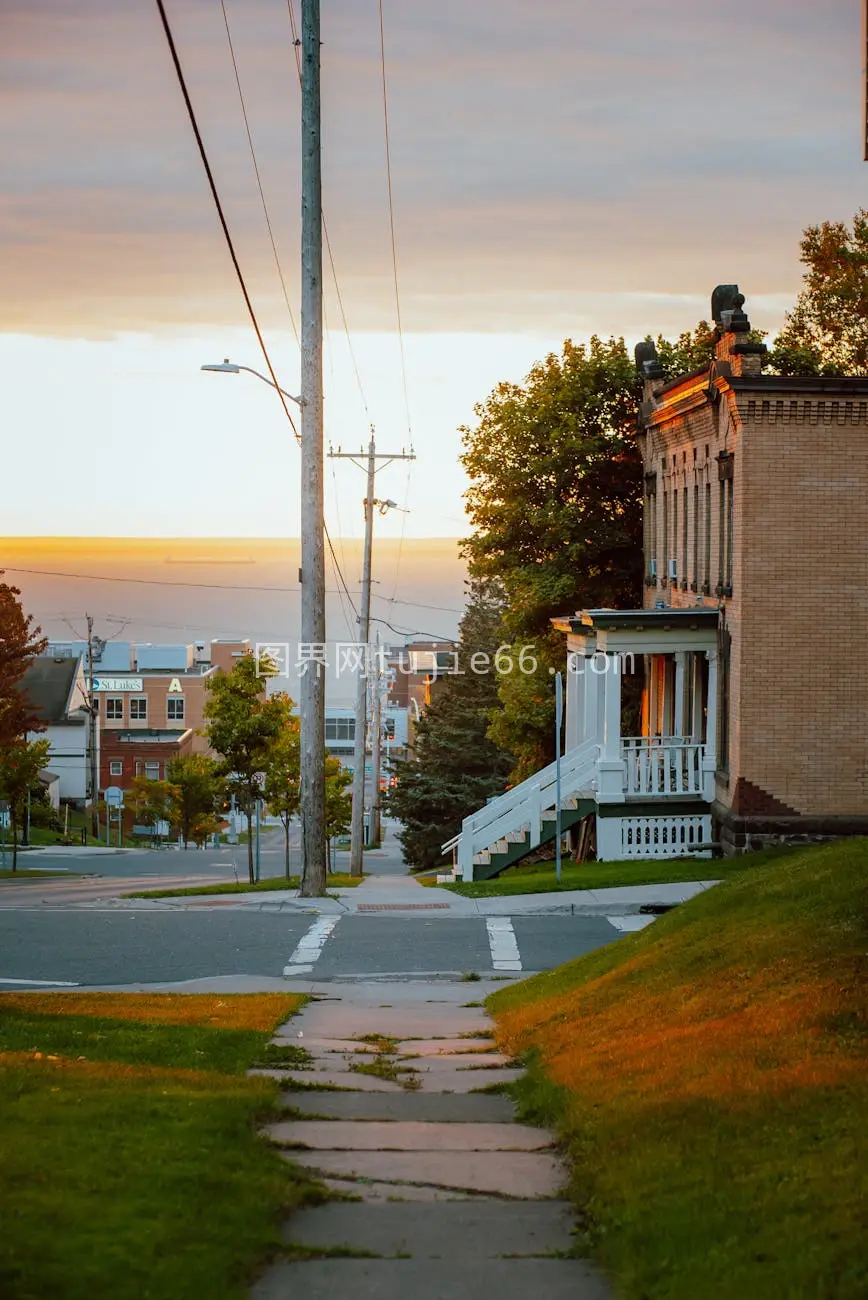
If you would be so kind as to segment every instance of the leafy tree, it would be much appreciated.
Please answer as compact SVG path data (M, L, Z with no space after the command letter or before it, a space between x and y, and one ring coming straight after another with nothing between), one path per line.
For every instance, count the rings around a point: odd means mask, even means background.
M214 815L220 784L216 762L209 756L201 754L192 754L174 759L167 765L167 779L173 789L173 801L170 822L180 833L186 849L190 840L196 843L202 842L202 828L207 823L217 830L217 821Z
M206 726L205 733L211 746L221 757L217 770L251 826L256 802L262 796L261 775L267 772L274 743L292 723L292 703L286 694L265 695L265 678L274 675L274 666L268 661L246 654L234 666L230 673L216 673L207 683L208 697L205 707ZM255 880L253 835L248 835L248 865L250 884Z
M859 209L849 227L845 221L826 222L806 228L800 244L802 264L807 268L796 304L775 342L770 357L771 364L781 374L854 375L868 373L868 209Z
M515 755L514 778L519 779L553 757L553 692L549 668L564 668L564 639L551 631L550 618L581 607L632 607L641 602L642 542L641 459L635 439L637 383L634 361L622 339L593 339L585 346L566 341L561 356L553 354L533 368L523 386L502 382L476 411L477 425L463 429L465 451L462 460L472 483L465 497L474 532L462 545L473 577L497 579L504 592L503 636L517 657L523 648L539 662L533 685L511 675L500 678L500 715L493 724L492 740ZM683 336L667 353L668 364L680 365L679 355L705 351L708 329L701 325L694 336ZM541 705L528 713L527 704Z
M501 641L502 597L494 582L475 580L470 583L469 602L461 622L458 655L459 674L442 677L435 690L430 704L418 722L413 757L393 765L398 784L386 796L387 810L404 824L399 836L407 861L417 868L441 865L440 846L460 829L462 819L504 790L513 759L487 737L490 715L499 708L494 658Z
M47 639L41 636L41 629L34 625L32 616L25 615L20 599L21 591L16 587L0 581L0 745L8 744L30 732L44 730L44 726L20 688L20 682L30 662L47 647Z
M333 757L326 757L325 764L325 833L327 844L327 860L331 861L331 843L334 837L348 833L351 825L352 801L348 788L352 785L352 774L341 766L339 759Z
M39 774L47 763L51 745L47 739L28 741L20 737L4 744L0 749L0 797L9 802L13 850L13 871L17 870L18 831L26 806L28 794L39 786Z
M133 777L124 796L125 810L132 814L135 824L153 827L159 822L171 823L177 806L178 791L169 780L157 780L142 776Z
M280 818L284 830L285 876L290 877L290 849L289 834L291 821L298 811L300 795L300 720L292 713L285 727L270 747L263 794L270 813Z

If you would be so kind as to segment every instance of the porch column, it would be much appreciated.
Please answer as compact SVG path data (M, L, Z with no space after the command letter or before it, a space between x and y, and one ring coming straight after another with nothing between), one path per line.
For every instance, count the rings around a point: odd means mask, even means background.
M699 654L693 652L691 656L692 670L690 680L690 688L692 692L692 698L691 717L692 721L691 738L696 743L701 744L703 740L702 729L703 683L703 676L700 669L701 661Z
M584 658L576 652L568 652L567 661L564 748L566 752L578 746L583 739L585 677L584 672Z
M625 798L624 763L621 756L621 682L620 661L617 653L607 653L605 658L606 670L601 676L603 687L603 729L601 754L598 763L598 799L608 802L623 802Z
M704 798L710 803L715 797L715 773L717 762L716 750L717 744L718 680L718 656L716 650L710 650L705 652L708 665L708 683L706 731L702 762Z
M599 716L600 708L599 704L601 693L601 675L596 671L594 666L597 661L593 655L586 655L581 656L580 664L583 687L583 693L584 713L582 727L582 740L600 739Z
M658 693L657 658L654 654L647 656L649 716L648 735L653 736L658 735L658 712L659 708Z
M674 657L675 664L674 685L673 717L672 734L679 737L684 733L685 674L686 651L676 651Z

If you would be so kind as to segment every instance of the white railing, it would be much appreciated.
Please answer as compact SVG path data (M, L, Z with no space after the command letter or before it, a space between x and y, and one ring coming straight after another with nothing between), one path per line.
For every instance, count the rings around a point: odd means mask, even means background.
M682 737L657 736L624 738L620 744L626 770L626 794L631 796L640 795L656 796L701 795L704 789L702 763L704 747L700 742Z
M625 816L620 819L621 839L621 855L625 858L670 858L683 855L698 856L710 856L711 818L709 814L636 817Z
M536 847L541 841L543 813L556 807L556 763L552 764L492 801L463 821L461 833L442 846L442 852L457 851L459 869L465 880L471 880L474 856L485 851L512 832L524 831L528 833L530 847ZM561 803L592 787L595 779L598 750L597 740L592 739L570 751L560 761Z

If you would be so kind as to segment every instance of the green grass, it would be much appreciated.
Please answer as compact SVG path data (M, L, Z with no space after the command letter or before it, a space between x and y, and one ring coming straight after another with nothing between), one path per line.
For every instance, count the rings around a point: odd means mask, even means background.
M0 1133L0 1294L6 1300L86 1300L103 1296L118 1300L242 1300L258 1267L282 1251L280 1226L286 1210L323 1199L325 1192L256 1135L257 1124L275 1117L278 1084L269 1079L244 1077L253 1060L267 1057L271 1030L297 1002L278 994L269 1005L262 999L200 999L202 1011L184 1006L197 1000L178 997L137 1013L134 996L127 999L132 1020L116 995L109 1015L88 1016L85 998L67 1003L73 1014L57 1013L62 995L0 995L0 1085L4 1102Z
M556 882L554 861L547 861L531 865L517 864L492 880L476 882L457 882L441 886L463 896L475 898L572 890L593 890L625 886L725 879L746 869L744 858L698 859L683 858L663 861L657 860L575 864L569 860L562 863L561 885ZM759 866L793 850L770 849L749 856L751 863ZM421 884L434 885L436 880L419 878Z
M283 876L263 879L252 885L247 881L229 882L216 884L169 889L135 892L123 896L132 898L154 898L270 892L291 889L298 889L300 881L298 875L287 878ZM344 888L355 887L361 883L362 878L337 873L329 875L327 882L328 886L334 888Z
M512 1088L523 1117L558 1129L568 1148L572 1173L570 1190L585 1228L585 1244L615 1276L618 1300L826 1300L858 1300L868 1294L868 1257L863 1250L868 1167L860 1155L868 1095L868 840L851 840L779 856L753 866L656 921L652 927L562 967L500 991L488 999L503 1050L526 1053L529 1074Z

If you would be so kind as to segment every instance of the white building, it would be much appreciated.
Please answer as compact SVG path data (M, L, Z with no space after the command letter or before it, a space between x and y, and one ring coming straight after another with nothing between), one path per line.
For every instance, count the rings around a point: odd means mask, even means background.
M73 656L39 656L30 663L22 679L21 688L27 695L40 720L46 724L44 731L28 733L28 740L47 739L51 745L46 767L57 777L56 794L60 801L82 804L89 798L90 754L90 721L87 709L87 686L82 655ZM96 730L97 770L99 737Z

